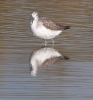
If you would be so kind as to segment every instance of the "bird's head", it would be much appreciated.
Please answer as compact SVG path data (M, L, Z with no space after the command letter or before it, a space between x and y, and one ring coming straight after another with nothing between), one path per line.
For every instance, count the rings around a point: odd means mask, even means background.
M32 25L33 21L38 21L38 13L37 12L33 12L31 15L31 20L30 24Z
M36 12L34 12L30 15L34 18L36 18L38 15L38 13Z

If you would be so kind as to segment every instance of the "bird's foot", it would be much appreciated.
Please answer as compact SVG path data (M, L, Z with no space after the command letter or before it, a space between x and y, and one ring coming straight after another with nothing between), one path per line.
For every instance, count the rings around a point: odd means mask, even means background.
M52 38L52 48L54 45L54 40Z

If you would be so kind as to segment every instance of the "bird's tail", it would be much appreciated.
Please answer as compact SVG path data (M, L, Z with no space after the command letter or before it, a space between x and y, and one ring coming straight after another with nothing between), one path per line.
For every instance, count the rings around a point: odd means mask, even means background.
M70 26L64 26L64 30L70 29Z
M63 56L64 59L66 60L71 59L67 56Z

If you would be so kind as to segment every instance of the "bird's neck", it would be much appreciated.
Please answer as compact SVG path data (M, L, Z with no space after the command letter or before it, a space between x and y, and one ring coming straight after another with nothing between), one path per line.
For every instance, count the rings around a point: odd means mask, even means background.
M32 65L31 75L34 76L36 76L38 68L37 63L35 62L33 62Z
M37 27L38 26L39 18L37 16L33 23L33 25Z

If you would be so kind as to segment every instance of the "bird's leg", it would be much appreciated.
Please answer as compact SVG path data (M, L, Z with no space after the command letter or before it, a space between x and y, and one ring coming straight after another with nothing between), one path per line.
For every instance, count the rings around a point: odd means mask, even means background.
M47 42L45 39L45 47L47 43Z
M54 40L52 38L52 45L54 45Z

